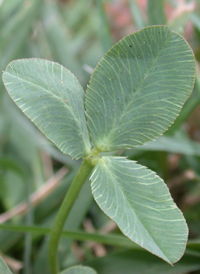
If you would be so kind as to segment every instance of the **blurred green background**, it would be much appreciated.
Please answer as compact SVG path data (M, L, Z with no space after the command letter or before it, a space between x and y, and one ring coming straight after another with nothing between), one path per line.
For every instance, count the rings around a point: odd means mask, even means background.
M113 274L160 273L165 274L200 273L200 136L200 76L199 72L200 50L200 1L168 0L109 0L0 0L0 65L1 71L5 70L7 64L14 59L36 57L56 61L68 68L74 73L85 90L91 74L100 59L111 46L123 37L146 26L160 24L168 25L171 29L182 34L193 49L196 59L197 74L195 86L191 96L186 103L180 115L172 126L162 137L157 138L156 142L150 142L146 145L133 150L117 152L145 165L158 173L166 182L175 201L184 214L190 230L190 238L185 257L173 268L152 255L135 247L130 250L131 245L128 240L124 239L114 223L101 211L93 200L88 181L84 186L65 226L65 231L75 231L79 229L89 232L115 233L113 238L105 237L101 239L94 238L98 243L89 241L93 237L79 232L75 235L67 233L61 240L59 250L59 258L62 268L83 262L94 267L99 274ZM49 230L54 220L60 204L68 188L80 165L80 161L75 161L58 151L56 147L43 137L29 120L21 113L8 96L0 79L0 249L1 255L14 273L36 274L40 273L49 274L47 255L48 234Z

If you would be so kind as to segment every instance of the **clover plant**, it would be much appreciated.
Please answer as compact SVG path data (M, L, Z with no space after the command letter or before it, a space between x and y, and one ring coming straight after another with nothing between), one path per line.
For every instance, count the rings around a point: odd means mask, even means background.
M25 59L13 61L8 65L3 75L3 80L9 94L16 104L50 141L54 143L61 151L75 159L83 158L82 164L65 198L58 214L50 236L49 251L49 257L50 267L53 274L58 273L57 251L60 235L65 221L77 197L82 186L90 173L91 187L94 198L99 206L110 218L116 222L122 233L137 244L171 264L179 260L184 252L188 235L188 229L183 215L171 198L169 191L162 179L152 171L134 161L121 157L110 156L105 152L134 148L154 139L162 134L174 121L192 90L194 84L195 66L194 57L191 49L183 37L164 26L151 26L134 33L122 39L109 50L98 64L91 77L86 94L74 75L60 64L40 59ZM83 267L79 272L65 272L68 273L93 273L93 270L85 271Z

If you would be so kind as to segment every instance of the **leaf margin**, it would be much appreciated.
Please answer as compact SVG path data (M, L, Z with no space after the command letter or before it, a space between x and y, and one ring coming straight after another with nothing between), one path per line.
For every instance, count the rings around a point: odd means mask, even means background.
M124 235L133 242L135 243L143 249L144 249L147 251L160 258L172 266L173 266L173 264L177 262L181 259L185 252L188 239L189 230L186 221L182 212L177 206L172 197L167 186L163 180L163 179L158 176L156 172L153 171L145 166L138 164L137 161L134 161L127 159L127 157L120 156L122 157L116 156L102 156L99 160L99 161L93 170L91 175L90 178L89 177L92 193L92 194L97 204L100 208L109 218L115 222L122 233ZM119 160L119 159L126 160L135 164L150 172L161 181L163 182L163 185L167 191L171 198L171 200L176 207L179 213L182 218L183 223L184 222L187 233L187 238L186 236L184 248L181 254L178 259L172 261L172 262L168 260L167 256L166 259L151 251L135 241L128 236L114 219L103 209L102 208L99 203L98 203L94 193L93 184L92 178L96 172L97 168L98 168L98 164L102 163L105 167L106 164L102 162L104 158L111 158Z
M126 36L121 39L110 48L100 60L97 64L90 78L87 88L85 96L85 111L86 121L90 137L95 146L103 152L109 152L121 149L131 149L135 147L138 147L145 144L150 141L155 141L156 138L161 136L172 126L179 115L185 103L191 94L194 87L195 82L196 66L195 56L193 51L191 47L185 38L180 34L176 31L172 30L169 26L163 25L150 25L152 26L147 26L130 34ZM176 116L169 126L163 130L161 134L157 134L155 137L135 146L130 146L119 148L109 149L105 148L101 149L95 141L91 133L90 127L88 121L90 119L91 119L87 114L87 103L88 89L90 88L90 84L92 80L92 78L94 74L99 68L101 64L101 63L104 59L114 47L118 44L124 39L136 33L142 32L144 30L151 28L155 28L157 27L164 27L170 31L171 31L171 33L175 34L182 38L182 39L186 44L190 50L192 54L194 66L194 70L192 78L193 80L191 85L191 89L188 89L188 95L178 112Z
M78 160L79 158L87 156L90 153L91 149L91 142L89 133L86 121L85 112L84 101L85 97L85 93L79 81L75 75L68 69L62 65L60 63L45 59L41 58L37 58L33 57L34 58L25 58L13 60L7 64L6 68L5 69L2 74L2 80L9 96L14 103L20 110L36 127L42 134L45 138L46 138L54 145L64 154L69 155L74 159ZM49 64L54 64L57 66L58 66L64 70L71 75L78 85L83 91L84 92L83 101L83 116L85 120L85 125L86 133L88 134L86 142L84 144L84 138L83 141L84 146L85 144L84 150L85 148L85 154L83 155L73 156L69 153L63 152L61 148L53 141L48 137L46 135L32 120L22 109L15 101L10 94L6 85L4 81L4 77L7 72L8 74L7 70L12 63L22 61L31 61L31 60L40 62L44 62L43 61ZM55 95L52 92L53 96ZM86 151L87 149L87 153Z

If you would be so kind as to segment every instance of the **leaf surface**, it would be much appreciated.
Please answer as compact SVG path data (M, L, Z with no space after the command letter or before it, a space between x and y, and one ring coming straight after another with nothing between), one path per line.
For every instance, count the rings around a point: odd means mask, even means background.
M8 267L1 257L0 258L0 273L3 274L12 274Z
M63 271L63 272L60 273L63 274L97 274L97 272L92 269L92 268L80 266L75 266Z
M171 198L169 191L163 180L152 171L134 162L121 157L102 157L97 164L91 178L91 185L93 194L96 201L102 210L112 219L117 223L119 227L126 236L144 248L168 262L172 264L180 259L184 252L188 234L187 226L184 218L181 212Z
M76 78L70 71L57 63L40 59L22 59L20 60L12 61L7 67L3 75L3 80L8 92L13 100L18 106L41 131L44 135L56 145L64 154L68 154L77 159L88 154L90 151L90 147L89 136L86 125L84 113L84 91Z
M195 66L193 54L190 48L183 37L164 26L153 26L134 33L126 37L113 46L99 63L94 72L90 80L86 95L86 112L88 125L91 137L96 147L103 151L110 151L120 149L135 147L154 139L161 134L172 124L192 90L194 82Z

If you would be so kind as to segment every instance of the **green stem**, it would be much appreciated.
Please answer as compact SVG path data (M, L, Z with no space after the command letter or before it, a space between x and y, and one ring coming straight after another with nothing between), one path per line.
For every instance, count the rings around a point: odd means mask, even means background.
M89 233L85 232L78 230L80 231L62 231L61 237L66 237L73 240L84 241L90 241L97 242L101 244L109 245L118 247L134 249L141 249L141 247L130 240L124 236L115 234L111 234L105 235L98 233ZM45 235L51 234L50 233L50 229L48 228L33 226L10 225L1 224L0 225L0 229L10 231L20 232L24 233L26 232L34 234ZM200 244L200 238L196 238L198 239L188 240L186 253L187 252L191 250L199 250Z
M62 231L61 236L61 237L65 237L76 241L91 241L96 242L102 244L119 247L126 248L137 249L141 249L141 247L130 240L124 236L116 234L106 234L108 235L97 233L89 233L79 230L77 231ZM0 229L10 231L21 232L25 233L26 232L33 234L45 235L49 235L50 233L50 229L48 228L33 226L27 226L5 225L1 225L0 223Z
M52 274L57 274L59 271L57 252L59 241L63 228L65 222L68 216L73 205L76 200L81 189L83 185L90 173L93 167L90 160L86 157L83 161L81 166L70 187L66 195L60 208L54 224L51 230L49 244L49 251L48 256L50 268Z

